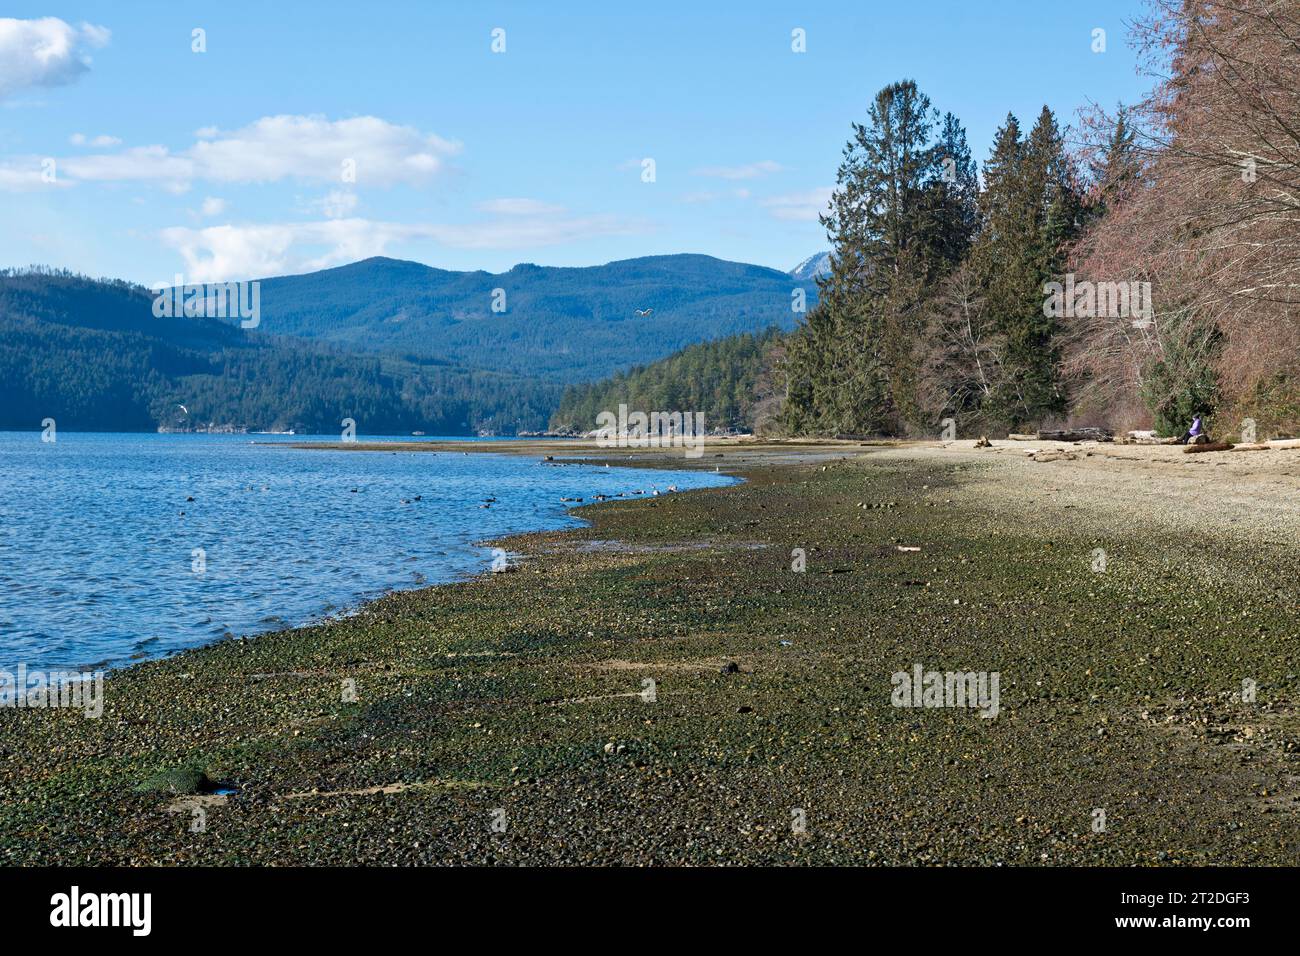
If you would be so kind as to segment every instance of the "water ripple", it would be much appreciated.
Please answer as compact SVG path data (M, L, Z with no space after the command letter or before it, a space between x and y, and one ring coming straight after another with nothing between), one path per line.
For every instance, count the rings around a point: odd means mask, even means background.
M117 665L218 639L306 623L389 590L456 579L486 569L492 555L477 542L518 532L575 525L560 499L644 492L674 484L681 489L728 484L730 479L716 474L588 467L541 468L536 460L511 456L405 453L310 452L249 443L248 436L59 434L57 444L44 444L36 432L0 434L0 666L81 667L104 661Z

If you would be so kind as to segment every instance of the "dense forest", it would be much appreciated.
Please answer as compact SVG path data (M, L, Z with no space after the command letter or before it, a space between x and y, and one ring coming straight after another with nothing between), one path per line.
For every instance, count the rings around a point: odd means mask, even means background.
M788 340L782 370L788 389L781 425L794 434L847 432L934 435L952 418L959 434L994 433L1064 422L1178 432L1201 410L1229 433L1253 417L1264 435L1300 430L1300 320L1300 132L1300 7L1261 0L1154 0L1134 31L1156 84L1146 101L1110 113L1088 112L1071 147L1055 116L1045 107L1027 130L1009 114L978 177L958 118L940 114L911 80L882 89L845 148L830 211L822 220L833 243L831 274L821 281L820 303ZM1119 292L1146 299L1140 314Z
M62 272L37 269L0 273L0 428L36 428L49 416L62 428L78 430L202 430L225 427L322 433L338 433L342 419L353 418L359 433L402 434L420 430L430 434L506 433L543 427L560 394L561 386L499 373L462 368L431 359L347 355L329 346L246 331L206 317L154 319L150 291L127 283L96 281Z
M566 388L558 410L550 417L553 430L580 433L595 430L597 415L603 411L616 411L621 403L636 411L691 411L703 414L707 430L752 430L758 413L763 377L770 364L769 353L781 337L777 329L758 334L745 333L712 342L695 344L665 359L621 373L597 383Z
M845 150L830 211L823 219L833 244L830 275L823 280L820 304L791 338L785 368L790 387L782 421L792 432L925 434L938 431L940 419L954 418L959 431L1016 429L1064 414L1053 323L1044 316L1042 286L1062 272L1067 250L1089 215L1055 116L1045 107L1027 132L1012 114L998 131L981 183L958 118L939 114L913 82L905 81L881 89Z

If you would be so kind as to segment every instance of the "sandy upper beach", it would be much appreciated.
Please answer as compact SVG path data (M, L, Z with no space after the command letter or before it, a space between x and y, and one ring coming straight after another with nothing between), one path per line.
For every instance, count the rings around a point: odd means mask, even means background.
M726 470L757 465L814 464L866 455L885 461L969 462L997 478L971 484L970 491L1014 509L1059 507L1116 517L1136 523L1175 524L1231 536L1292 543L1300 540L1300 449L1186 453L1184 446L1103 442L1020 441L992 440L989 447L977 447L974 440L950 441L767 440L745 437L707 439L700 456L689 456L680 448L605 448L590 440L568 439L450 442L360 441L353 443L298 443L295 447L323 450L514 454L630 465Z

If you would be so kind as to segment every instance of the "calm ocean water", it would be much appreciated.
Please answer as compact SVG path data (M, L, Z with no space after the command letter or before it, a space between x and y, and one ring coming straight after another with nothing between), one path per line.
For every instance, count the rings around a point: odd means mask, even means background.
M718 474L569 465L555 468L533 458L440 452L372 453L297 450L277 445L307 437L58 433L56 443L42 443L39 432L0 433L0 669L116 667L219 639L300 624L350 608L385 591L456 579L488 568L492 553L475 542L517 532L575 526L560 498L704 487L733 483Z

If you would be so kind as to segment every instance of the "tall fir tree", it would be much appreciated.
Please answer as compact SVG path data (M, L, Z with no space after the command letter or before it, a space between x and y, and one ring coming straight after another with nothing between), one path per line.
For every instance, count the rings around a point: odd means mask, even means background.
M934 207L934 222L938 231L933 241L948 266L955 267L965 258L979 227L979 188L978 169L968 145L965 130L953 114L947 112L944 116L937 146L941 171L940 178L932 184L931 194Z
M1004 344L999 378L988 398L987 416L1013 429L1045 420L1064 412L1064 398L1058 380L1055 320L1044 314L1044 283L1058 280L1065 264L1067 244L1077 235L1082 215L1082 203L1073 170L1053 114L1045 106L1028 137L1022 137L1018 120L1011 114L997 133L991 155L984 169L985 188L979 200L983 226L972 251L972 265L980 288L987 322Z
M912 80L882 88L872 103L867 124L854 124L853 135L845 148L829 213L821 218L833 245L831 274L822 282L819 304L792 338L787 357L788 393L784 421L795 432L897 433L918 425L923 416L917 396L926 300L938 279L947 274L964 254L975 225L975 174L964 132L954 117L945 116L939 136L932 135L939 116Z

